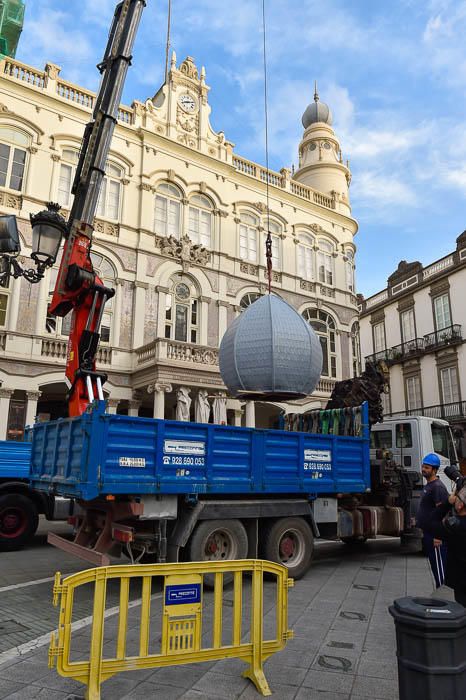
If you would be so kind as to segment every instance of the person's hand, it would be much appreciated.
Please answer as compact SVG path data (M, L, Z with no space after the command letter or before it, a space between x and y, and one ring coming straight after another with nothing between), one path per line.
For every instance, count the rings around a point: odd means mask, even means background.
M433 546L436 548L440 547L442 544L442 540L435 538L433 540Z
M456 495L455 493L451 493L448 498L448 502L452 505L454 505L456 500Z

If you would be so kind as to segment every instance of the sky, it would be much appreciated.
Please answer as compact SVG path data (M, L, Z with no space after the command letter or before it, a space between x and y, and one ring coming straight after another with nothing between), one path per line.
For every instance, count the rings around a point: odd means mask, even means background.
M349 159L353 177L350 193L353 215L358 221L356 272L358 291L368 296L385 287L387 278L402 259L420 261L426 265L454 250L456 237L466 228L466 0L266 0L269 143L270 167L275 170L297 164L299 143L303 132L300 117L312 99L314 79L318 81L320 99L330 105L345 159ZM176 51L178 64L189 54L199 67L205 65L213 128L235 144L235 153L254 161L265 164L264 131L264 81L262 51L262 0L237 0L233 3L216 0L172 0L171 48ZM26 0L25 24L16 59L40 68L48 61L61 65L63 78L90 89L97 89L99 76L95 66L102 57L116 0ZM125 89L123 103L150 98L163 82L168 0L147 0Z

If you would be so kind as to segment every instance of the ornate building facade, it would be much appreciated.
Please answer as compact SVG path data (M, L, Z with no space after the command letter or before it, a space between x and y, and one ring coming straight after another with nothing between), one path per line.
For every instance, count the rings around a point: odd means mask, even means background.
M212 130L205 70L199 71L190 57L178 65L173 54L167 81L151 99L120 108L95 223L93 262L102 279L117 291L105 310L98 363L108 374L107 391L110 411L168 418L175 417L176 392L184 386L192 399L206 389L211 402L225 391L218 368L218 346L229 323L250 303L266 292L265 241L267 223L266 182L268 176L270 199L269 224L273 239L273 291L291 303L314 327L320 337L324 356L323 376L314 395L291 410L297 411L325 404L335 381L351 375L358 361L356 336L358 312L354 286L354 270L356 221L352 218L348 193L350 174L331 124L331 112L316 96L303 116L304 132L299 148L299 169L293 174L287 167L276 173L238 155L223 133ZM42 71L9 58L0 61L0 213L17 215L24 257L30 253L31 237L29 214L41 210L47 201L59 201L65 216L70 210L72 184L85 123L89 120L96 95L61 78L60 68L49 62ZM36 415L44 419L66 415L64 373L69 317L55 319L46 313L57 272L54 267L38 285L12 279L0 289L0 437L17 438ZM246 404L227 398L227 422L270 427L286 405Z

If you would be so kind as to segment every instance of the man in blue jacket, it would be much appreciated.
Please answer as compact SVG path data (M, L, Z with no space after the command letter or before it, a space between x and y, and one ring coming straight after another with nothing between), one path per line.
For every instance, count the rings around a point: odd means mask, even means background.
M437 589L444 584L447 554L447 549L443 540L433 535L426 527L430 521L432 515L438 506L448 503L448 491L439 478L437 473L440 466L440 457L434 453L429 453L424 457L421 471L426 482L419 506L417 518L417 526L423 530L423 543L424 551L428 557Z

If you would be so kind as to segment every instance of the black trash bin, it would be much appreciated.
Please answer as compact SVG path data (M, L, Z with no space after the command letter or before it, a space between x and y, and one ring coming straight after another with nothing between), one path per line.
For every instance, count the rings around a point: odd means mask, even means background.
M400 700L466 700L466 608L455 602L420 597L414 598L406 597L395 600L389 611L395 620L397 643L399 694Z

